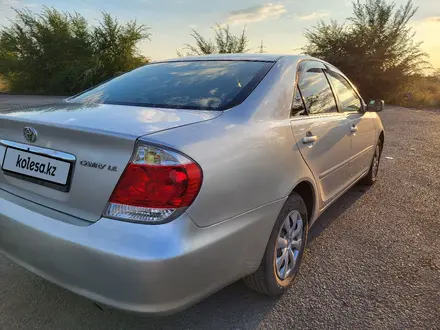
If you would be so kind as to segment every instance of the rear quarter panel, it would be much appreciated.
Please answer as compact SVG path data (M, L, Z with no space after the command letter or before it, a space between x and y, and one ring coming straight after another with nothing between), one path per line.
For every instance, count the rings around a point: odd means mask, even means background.
M311 173L304 163L298 150L291 130L289 114L293 92L296 64L286 60L279 60L268 74L244 103L224 113L215 119L146 136L143 139L179 150L191 157L200 165L203 171L203 183L199 194L187 212L198 226L205 227L218 223L284 198L288 196L297 183L303 180L313 181ZM279 210L269 220L275 221Z

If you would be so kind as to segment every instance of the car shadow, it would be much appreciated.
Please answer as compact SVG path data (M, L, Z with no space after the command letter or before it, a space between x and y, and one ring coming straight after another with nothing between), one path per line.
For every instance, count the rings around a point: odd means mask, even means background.
M322 214L315 222L309 232L308 244L311 245L316 238L327 228L342 215L345 211L368 191L370 187L359 184L356 184L343 195Z
M251 290L241 281L237 281L186 310L171 315L159 316L147 316L111 309L104 309L102 312L107 320L116 322L124 325L124 328L138 329L225 329L230 327L235 324L246 324L246 328L253 329L258 327L261 322L277 303L279 299L265 296L257 293Z

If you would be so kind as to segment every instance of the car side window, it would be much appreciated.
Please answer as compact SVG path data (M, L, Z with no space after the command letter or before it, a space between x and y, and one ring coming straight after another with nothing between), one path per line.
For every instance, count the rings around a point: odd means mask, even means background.
M361 110L362 106L361 101L355 91L344 77L334 72L330 71L328 74L329 79L334 88L336 94L337 94L343 110L345 112L357 112Z
M316 68L311 68L302 74L299 81L299 85L305 104L307 110L310 115L326 113L334 113L338 111L335 99L328 81L322 69Z

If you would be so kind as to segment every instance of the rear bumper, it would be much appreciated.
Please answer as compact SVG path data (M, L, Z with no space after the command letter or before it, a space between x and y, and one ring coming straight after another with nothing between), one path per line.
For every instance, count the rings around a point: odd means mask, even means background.
M104 218L91 224L78 221L47 209L0 190L0 252L18 264L43 277L74 292L101 303L121 309L145 313L162 314L181 310L234 281L254 271L259 265L273 224L284 200L280 200L217 225L206 228L198 228L186 214L172 222L161 225L146 225L122 222Z

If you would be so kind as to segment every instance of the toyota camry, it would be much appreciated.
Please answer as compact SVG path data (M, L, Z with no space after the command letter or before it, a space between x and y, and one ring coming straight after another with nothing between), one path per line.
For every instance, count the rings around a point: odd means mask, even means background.
M354 86L341 71L328 63L307 56L252 54L190 57L149 64L117 77L56 104L0 111L0 252L13 261L48 280L99 303L125 310L156 314L174 312L189 306L233 282L243 278L250 288L270 296L280 295L293 283L298 272L307 242L308 231L323 211L359 180L370 186L376 181L384 138L384 129L376 112L382 110L383 102L377 99L366 104Z

